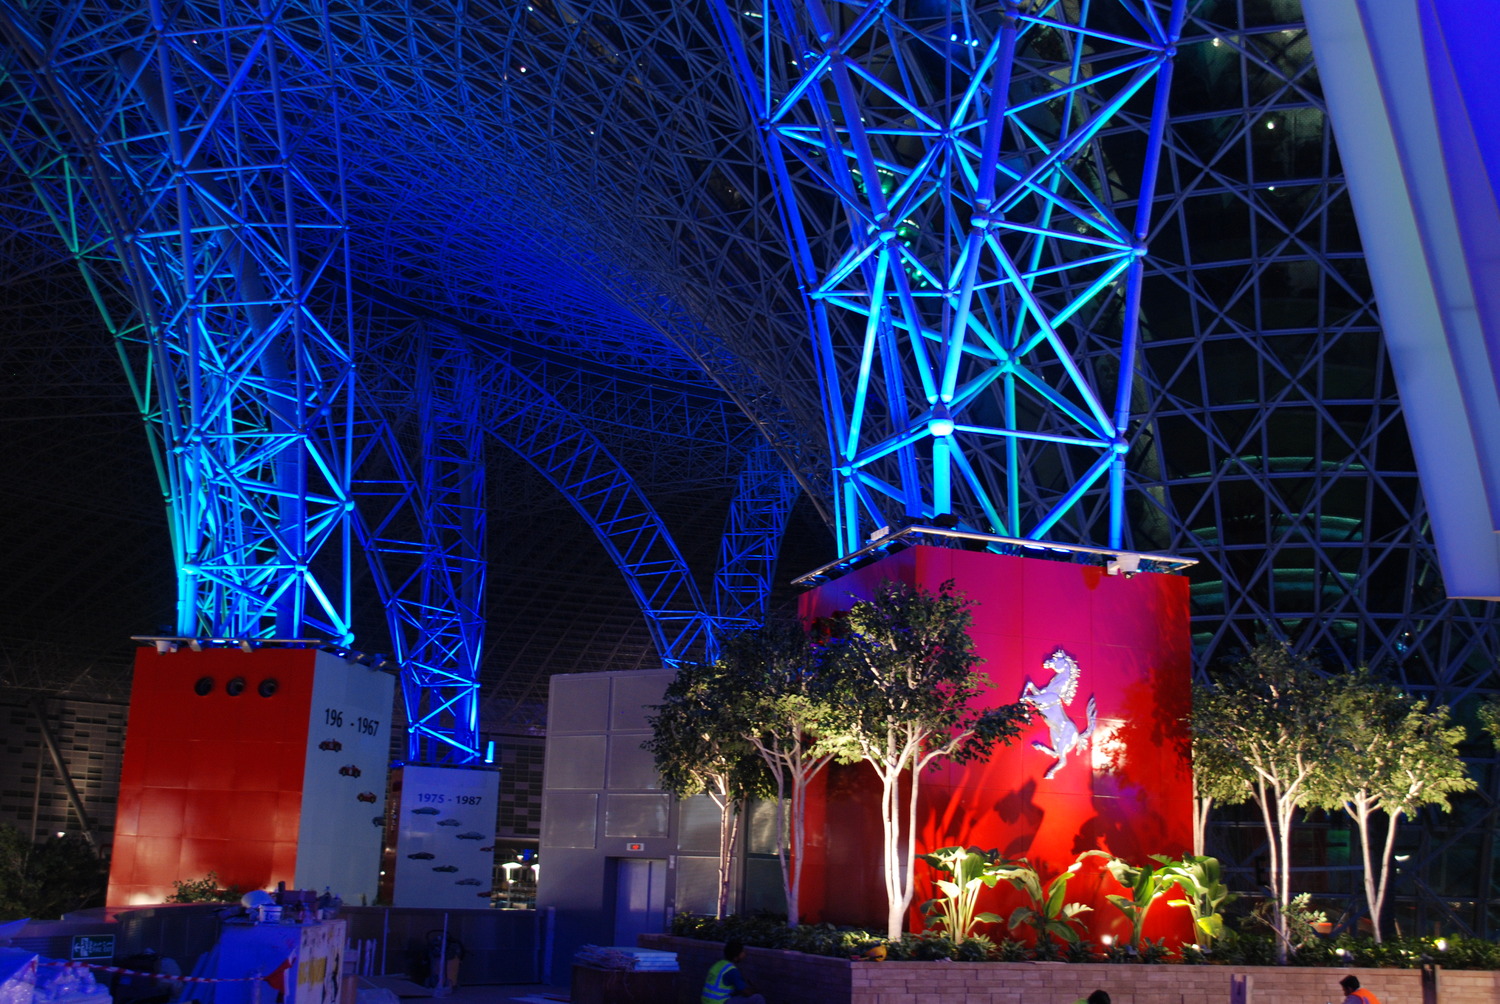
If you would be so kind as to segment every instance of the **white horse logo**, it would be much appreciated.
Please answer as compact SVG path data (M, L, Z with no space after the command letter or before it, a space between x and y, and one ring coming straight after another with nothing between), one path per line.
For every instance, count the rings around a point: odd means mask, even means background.
M1087 746L1095 730L1096 718L1096 699L1090 695L1087 707L1087 729L1081 731L1068 716L1065 708L1072 703L1077 693L1080 670L1075 660L1060 647L1041 665L1055 674L1044 688L1039 688L1028 679L1020 699L1032 705L1049 726L1051 746L1033 741L1034 748L1057 760L1044 774L1044 779L1051 779L1065 764L1069 753Z

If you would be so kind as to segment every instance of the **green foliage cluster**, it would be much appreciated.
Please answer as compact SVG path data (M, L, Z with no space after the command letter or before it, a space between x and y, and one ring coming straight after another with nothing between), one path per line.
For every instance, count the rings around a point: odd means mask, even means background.
M881 583L874 596L805 631L800 625L770 625L724 639L721 657L711 665L683 666L651 720L653 735L644 745L652 754L665 788L680 796L707 793L720 805L725 834L742 801L752 793L775 794L777 813L776 837L790 924L797 924L803 826L802 796L812 778L831 761L868 764L880 780L883 830L882 872L888 907L887 937L898 939L914 891L915 837L912 825L924 770L942 761L962 762L987 756L996 744L1013 740L1032 713L1025 703L979 708L974 700L990 686L969 633L972 617L969 601L945 582L934 594L909 585ZM731 842L720 835L721 904L726 903Z
M203 878L192 880L173 880L174 892L165 899L170 903L238 903L244 893L236 886L221 888L216 872L210 871Z
M1153 856L1176 883L1183 898L1167 901L1170 906L1188 908L1193 919L1196 941L1195 948L1204 949L1210 948L1215 940L1223 936L1225 929L1222 910L1237 897L1222 880L1222 869L1219 861L1215 857L1200 855L1188 855L1174 861L1162 856Z
M980 886L993 888L1001 877L995 867L1002 861L995 849L985 850L953 846L918 856L941 874L935 883L940 894L922 905L921 909L932 927L941 927L946 936L958 939L960 943L971 936L975 923L998 923L1003 919L995 914L975 911Z
M0 823L0 921L28 918L39 919L57 919L66 913L103 904L107 881L107 868L81 836L54 837L33 845L17 827Z
M1015 908L1007 923L1011 930L1024 926L1030 927L1036 936L1036 958L1050 960L1056 958L1059 951L1055 938L1064 945L1075 946L1080 943L1079 931L1084 923L1080 915L1093 909L1083 904L1065 901L1066 886L1080 866L1077 862L1044 886L1037 870L1024 857L1015 862L1007 862L997 866L998 876L1027 896L1029 903Z
M1209 685L1195 688L1192 718L1194 771L1200 805L1254 802L1260 811L1268 838L1269 899L1263 917L1278 939L1278 953L1282 958L1308 940L1291 887L1291 830L1300 813L1317 808L1348 813L1359 835L1366 905L1379 942L1382 932L1380 921L1390 884L1398 823L1427 807L1447 810L1451 796L1475 788L1458 751L1466 731L1451 721L1449 709L1412 697L1363 669L1327 675L1310 657L1294 653L1283 643L1262 643L1235 664L1222 670ZM1386 819L1383 845L1376 846L1373 819ZM1484 708L1478 718L1489 727Z
M1046 883L1025 858L1010 862L994 851L950 846L920 857L940 874L935 883L939 895L922 905L931 926L959 940L969 937L976 923L1006 923L1010 930L1025 926L1033 930L1038 958L1054 959L1061 953L1076 962L1093 954L1080 938L1081 914L1092 908L1066 900L1067 885L1088 858L1105 858L1105 868L1126 893L1106 896L1133 924L1129 941L1110 950L1134 961L1158 961L1166 949L1142 938L1142 931L1152 905L1174 888L1183 896L1168 905L1191 910L1200 949L1206 948L1225 931L1221 910L1235 897L1222 882L1219 861L1210 857L1189 855L1179 859L1153 854L1153 864L1138 867L1101 851L1083 852L1069 868ZM980 886L991 887L1004 880L1026 896L1029 903L1015 908L1007 922L995 914L976 911Z
M863 929L822 924L805 924L789 928L781 917L767 915L732 915L721 919L680 913L674 917L671 930L674 935L710 941L737 940L752 946L797 951L813 955L844 957L861 954L873 947L885 944L884 939Z
M1040 952L1013 938L996 942L980 934L958 942L937 931L907 934L892 942L868 930L823 924L808 924L792 929L776 916L732 916L719 920L679 913L673 920L671 934L712 942L738 940L747 945L841 958L864 956L872 947L885 945L889 960L933 960L1015 962L1036 960L1081 963L1112 962L1138 964L1168 963L1267 966L1277 965L1277 938L1271 933L1225 927L1211 950L1185 944L1175 960L1163 940L1144 939L1137 953L1119 944L1102 953L1086 940L1060 946L1054 942ZM1433 960L1449 970L1500 970L1500 943L1464 936L1389 939L1379 944L1369 937L1344 934L1333 938L1316 937L1288 955L1288 965L1309 967L1414 968Z

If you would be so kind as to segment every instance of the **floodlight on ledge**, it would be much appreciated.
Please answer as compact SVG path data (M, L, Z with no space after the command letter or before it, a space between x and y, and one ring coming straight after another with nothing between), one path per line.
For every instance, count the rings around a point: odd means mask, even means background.
M1177 573L1198 563L1197 559L1127 551L1088 545L1078 545L984 533L950 526L912 524L897 530L874 534L862 547L793 580L793 585L805 589L840 577L853 569L870 563L885 555L917 544L942 547L992 551L1003 554L1022 554L1054 560L1103 566L1108 574L1132 577L1140 571ZM949 522L943 516L934 521Z

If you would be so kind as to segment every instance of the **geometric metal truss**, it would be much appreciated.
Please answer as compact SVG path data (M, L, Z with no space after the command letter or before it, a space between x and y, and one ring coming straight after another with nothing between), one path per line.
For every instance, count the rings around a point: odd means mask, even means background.
M401 679L407 729L407 762L434 764L467 764L481 760L477 696L484 630L485 531L486 519L483 448L471 362L464 341L440 330L429 330L408 349L416 358L410 410L416 413L415 461L389 421L377 413L358 424L352 486L357 506L357 529L384 610Z
M1107 484L1108 544L1120 546L1139 295L1152 191L1182 0L1079 5L1052 0L1018 8L1009 3L810 3L712 5L759 129L809 316L833 469L839 553L854 552L873 529L957 513L975 529L1043 540L1098 483ZM1078 358L1099 301L1124 300L1111 319L1115 359L1086 373ZM1145 122L1146 142L1128 169L1107 157L1098 139L1122 122ZM1134 199L1133 227L1118 213Z
M112 329L149 431L169 514L178 584L178 634L224 638L298 637L311 632L350 640L348 459L352 378L348 330L332 318L345 300L345 236L341 151L311 140L307 122L338 118L338 89L327 73L327 27L317 16L283 20L262 10L223 11L208 33L190 10L159 11L154 21L133 10L67 18L10 4L0 18L11 55L4 66L12 124L6 148L106 308L106 286L133 306L133 317Z
M472 358L464 339L442 330L429 330L415 347L417 370L416 401L419 415L422 504L420 522L430 543L419 575L420 593L402 598L402 615L416 627L416 640L401 664L408 733L408 759L425 763L470 763L480 760L478 708L479 674L484 633L485 531L487 518L483 429L479 420L479 396Z
M773 587L779 549L791 510L802 489L768 442L758 442L746 455L720 546L713 591L714 626L716 631L755 628L765 622L768 602Z
M1500 690L1500 614L1495 603L1447 598L1379 315L1308 36L1294 5L1215 3L1196 7L1185 25L1177 57L1180 86L1174 90L1143 298L1138 419L1141 424L1129 462L1135 483L1129 525L1133 547L1198 558L1189 574L1193 637L1200 674L1270 635L1319 656L1329 665L1367 666L1467 717L1475 697ZM1499 785L1494 767L1478 761L1483 790L1460 798L1453 814L1427 816L1403 838L1395 910L1408 931L1442 924L1489 934L1500 931ZM1341 829L1320 828L1325 857L1293 861L1299 887L1357 901L1357 872ZM1251 873L1259 837L1230 814L1210 829L1210 848Z
M563 404L537 377L550 374L552 384L566 391L571 384L557 372L566 368L580 384L577 365L562 368L556 359L529 359L525 347L501 339L480 343L471 335L464 340L475 426L529 463L588 524L635 598L663 664L674 665L685 659L701 658L710 642L712 617L667 526L633 476L574 409ZM433 338L456 338L437 321L414 321L396 306L371 302L368 333L361 339L362 389L389 414L411 407L409 348ZM651 390L639 379L618 375L624 386L611 388L609 379L596 379L594 391L609 397L641 396ZM677 398L677 405L700 406L705 415L714 412L704 392L655 387L658 407L662 397ZM701 419L692 419L682 433L685 442L702 430Z

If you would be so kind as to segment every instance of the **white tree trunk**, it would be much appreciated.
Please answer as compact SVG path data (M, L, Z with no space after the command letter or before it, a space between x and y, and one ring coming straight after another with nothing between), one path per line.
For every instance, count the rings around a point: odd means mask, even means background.
M719 855L719 866L718 870L719 886L716 907L716 919L722 919L728 914L733 874L732 866L738 835L738 820L740 803L730 798L726 791L710 795L720 810Z
M1278 964L1286 965L1290 947L1290 919L1288 912L1291 899L1290 886L1290 842L1291 816L1296 807L1289 796L1283 796L1277 800L1280 849L1280 884L1278 890Z
M787 847L787 808L785 794L785 779L781 769L767 758L767 762L772 768L776 783L776 846L778 862L783 882L784 894L787 902L789 926L796 926L795 906L792 893L792 882L789 866Z
M1286 928L1281 890L1280 844L1276 824L1279 802L1263 780L1258 778L1254 787L1254 798L1261 811L1267 837L1268 859L1268 881L1273 909L1272 917L1274 930L1277 936L1277 958L1279 963L1284 964L1286 960L1285 943Z
M793 773L792 780L790 845L791 843L792 870L784 891L789 926L796 927L800 922L800 887L805 855L805 818L806 780L799 771Z
M1371 906L1376 944L1381 943L1381 936L1379 918L1387 892L1394 852L1397 827L1401 812L1388 812L1388 827L1384 843L1375 898Z
M1345 808L1355 825L1359 835L1363 870L1362 877L1367 908L1370 912L1370 916L1375 942L1381 944L1381 935L1377 900L1375 867L1372 858L1369 829L1372 809L1367 799L1358 798Z
M1195 799L1193 825L1193 855L1200 856L1205 855L1206 837L1206 825L1213 801L1211 797L1200 797Z
M900 865L898 851L900 810L899 801L899 772L881 772L882 783L883 869L888 908L887 925L887 940L898 940L902 935L904 907L899 901L899 875Z

